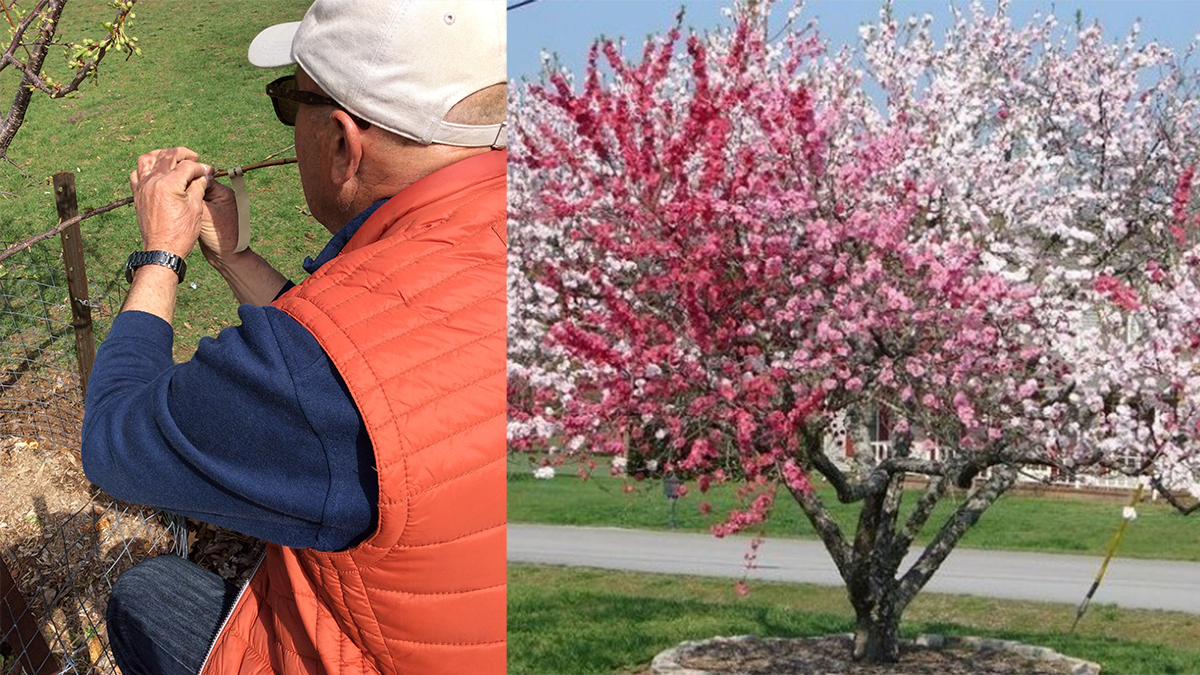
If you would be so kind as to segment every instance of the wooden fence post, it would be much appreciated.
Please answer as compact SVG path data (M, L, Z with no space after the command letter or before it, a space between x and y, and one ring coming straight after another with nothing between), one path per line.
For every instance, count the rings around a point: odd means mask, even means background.
M77 223L61 232L62 247L71 303L72 317L82 390L85 396L95 356L95 347L86 271L84 261L80 227ZM59 223L78 216L74 176L72 172L62 172L52 176Z
M14 650L20 664L28 675L45 675L58 672L57 661L51 654L43 635L38 631L38 627L6 565L4 559L0 557L0 643Z

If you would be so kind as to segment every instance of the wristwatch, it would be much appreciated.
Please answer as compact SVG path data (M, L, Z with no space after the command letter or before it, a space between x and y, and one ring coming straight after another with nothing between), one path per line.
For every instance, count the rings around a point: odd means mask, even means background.
M184 281L186 270L186 264L184 259L175 254L159 250L151 250L149 251L136 251L128 257L125 267L125 274L127 282L132 283L134 269L149 264L161 265L169 268L176 272L180 284Z

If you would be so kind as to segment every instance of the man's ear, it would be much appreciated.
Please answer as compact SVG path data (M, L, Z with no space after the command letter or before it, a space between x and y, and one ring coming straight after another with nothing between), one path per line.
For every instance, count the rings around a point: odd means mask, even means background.
M329 177L332 183L339 186L346 184L356 175L360 167L363 151L362 139L359 127L348 114L340 110L334 110L331 114L332 129L330 131L332 135L329 145L331 156Z

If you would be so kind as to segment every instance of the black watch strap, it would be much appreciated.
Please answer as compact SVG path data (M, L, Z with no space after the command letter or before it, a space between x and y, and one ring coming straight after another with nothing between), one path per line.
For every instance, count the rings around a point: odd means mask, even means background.
M136 251L128 257L125 268L125 274L127 282L132 283L134 269L149 264L154 264L168 267L177 273L179 284L184 281L186 270L186 263L184 259L175 254L159 250L151 250L149 251Z

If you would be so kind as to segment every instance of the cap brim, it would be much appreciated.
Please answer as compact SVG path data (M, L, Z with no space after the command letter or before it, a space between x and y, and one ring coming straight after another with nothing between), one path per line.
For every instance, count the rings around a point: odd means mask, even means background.
M272 26L259 33L252 42L248 51L248 59L252 65L261 68L274 68L292 65L296 63L292 53L292 45L294 37L301 22L290 22Z

